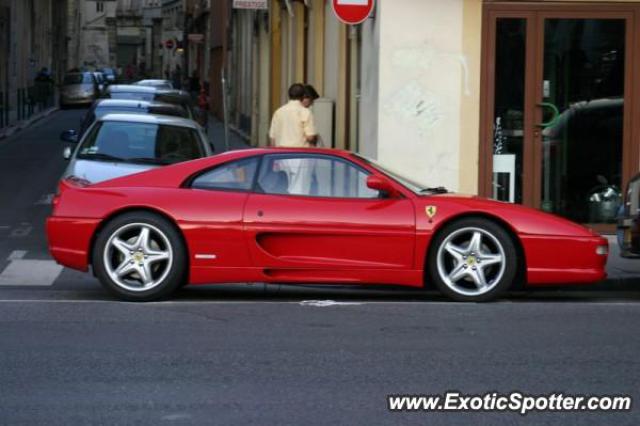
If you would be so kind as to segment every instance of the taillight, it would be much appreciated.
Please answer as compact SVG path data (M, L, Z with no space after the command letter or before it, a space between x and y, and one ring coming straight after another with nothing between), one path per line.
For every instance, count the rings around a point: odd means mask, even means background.
M52 200L53 214L55 214L56 208L60 205L61 198L64 192L72 188L82 188L91 185L91 182L85 179L74 176L70 176L60 180L56 193Z

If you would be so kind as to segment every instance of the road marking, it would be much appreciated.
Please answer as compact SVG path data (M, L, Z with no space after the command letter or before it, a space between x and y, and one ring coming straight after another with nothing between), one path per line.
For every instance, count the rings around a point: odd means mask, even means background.
M37 205L48 205L52 204L52 200L53 200L55 194L53 193L48 193L50 194L45 194L41 196L41 198L34 204Z
M298 303L302 306L322 307L339 306L361 305L364 303L354 302L338 302L331 300L306 300Z
M51 286L63 270L62 266L53 261L45 260L30 260L19 259L12 260L0 275L0 286Z
M16 238L20 237L24 237L28 236L31 232L33 228L32 228L31 224L27 223L28 222L24 222L20 224L20 226L16 228L10 233L10 237Z
M11 253L7 258L8 261L23 259L27 253L27 251L23 250L15 250L11 252Z

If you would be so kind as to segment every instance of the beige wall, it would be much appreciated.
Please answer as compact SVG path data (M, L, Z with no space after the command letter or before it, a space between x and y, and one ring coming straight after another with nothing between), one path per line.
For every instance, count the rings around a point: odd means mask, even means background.
M432 185L444 185L453 190L475 191L474 182L467 176L472 174L477 179L479 72L479 53L465 28L465 12L481 0L380 0L375 18L380 20L379 114L378 125L377 158L383 163L416 180Z

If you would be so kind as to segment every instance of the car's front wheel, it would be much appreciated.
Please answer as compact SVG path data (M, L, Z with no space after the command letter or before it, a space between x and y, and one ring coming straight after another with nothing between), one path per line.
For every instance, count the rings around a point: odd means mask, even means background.
M186 264L185 253L181 237L175 227L163 217L148 212L133 212L114 218L102 230L96 240L93 252L93 265L96 275L104 287L119 298L131 301L149 301L164 298L176 290L184 281Z
M468 218L451 223L438 233L432 242L428 261L429 275L440 291L447 296L458 301L482 302L494 299L511 286L516 275L518 266L517 251L513 241L508 233L498 224L483 218Z

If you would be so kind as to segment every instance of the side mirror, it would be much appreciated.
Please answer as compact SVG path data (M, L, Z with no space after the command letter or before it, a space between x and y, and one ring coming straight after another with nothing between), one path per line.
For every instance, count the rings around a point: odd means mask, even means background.
M366 183L368 188L379 191L385 194L390 197L397 195L397 190L393 187L389 181L378 176L374 175L368 175Z
M72 143L77 143L78 141L78 135L76 131L74 130L65 130L67 131L63 131L60 135L60 139L65 142Z
M72 155L72 151L70 147L66 147L63 152L63 157L65 160L69 160L70 159Z

